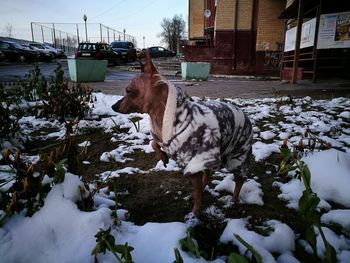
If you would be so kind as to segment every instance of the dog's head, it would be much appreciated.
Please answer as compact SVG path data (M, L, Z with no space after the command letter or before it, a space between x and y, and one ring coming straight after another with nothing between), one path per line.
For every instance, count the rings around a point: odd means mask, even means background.
M151 60L151 56L147 50L145 58L145 64L141 64L141 73L136 76L126 88L126 95L112 106L112 109L117 112L124 113L130 113L134 112L145 113L151 113L153 108L162 100L166 99L167 93L167 88L166 90L162 87L165 85L158 85L160 80L162 79L157 70Z

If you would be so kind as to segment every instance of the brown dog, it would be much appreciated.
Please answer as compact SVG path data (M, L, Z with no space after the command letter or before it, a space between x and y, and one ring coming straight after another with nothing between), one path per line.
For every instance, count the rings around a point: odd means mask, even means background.
M168 160L168 156L175 160L182 169L184 174L189 176L192 183L194 204L192 212L197 214L201 205L201 195L207 183L210 173L223 167L235 173L236 183L233 195L233 202L236 203L247 171L247 160L251 153L252 135L252 126L246 115L239 109L233 105L216 101L198 102L189 101L180 88L174 86L159 75L151 60L149 53L147 51L142 73L133 79L126 89L126 95L111 107L115 112L128 113L137 112L150 114L151 128L154 139L151 144L157 156L166 164Z

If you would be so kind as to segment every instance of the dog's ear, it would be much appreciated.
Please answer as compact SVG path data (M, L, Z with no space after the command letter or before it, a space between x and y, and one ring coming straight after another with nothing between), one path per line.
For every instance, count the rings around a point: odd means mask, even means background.
M142 71L151 75L157 74L158 72L153 63L151 59L151 56L148 48L145 55L145 60L144 71Z

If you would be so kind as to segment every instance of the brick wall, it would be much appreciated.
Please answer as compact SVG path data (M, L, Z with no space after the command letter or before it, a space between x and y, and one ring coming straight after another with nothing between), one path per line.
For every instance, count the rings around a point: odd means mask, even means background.
M197 37L203 37L204 33L204 14L203 16L204 8L204 1L202 0L189 0L189 31L188 29L189 35L189 39Z
M251 28L252 23L253 5L253 0L240 0L238 6L238 26L237 24L238 30L250 30Z
M259 51L274 51L278 49L277 42L282 43L284 40L284 22L282 19L278 19L278 17L282 12L285 8L285 2L280 0L259 0L258 13L257 37L256 50Z
M284 39L284 21L277 18L284 9L286 5L286 1L280 0L218 0L216 8L215 35L215 40L214 45L208 46L186 46L184 51L185 61L203 61L211 63L211 74L279 74L279 52L276 52L278 48L276 42L282 43ZM190 38L203 36L204 21L203 16L204 4L204 0L189 0L190 11L189 22L190 26L189 33ZM235 15L236 1L238 1L237 32L235 29Z
M217 3L217 10L216 19L215 30L232 30L234 27L234 22L235 4L235 0L218 0Z

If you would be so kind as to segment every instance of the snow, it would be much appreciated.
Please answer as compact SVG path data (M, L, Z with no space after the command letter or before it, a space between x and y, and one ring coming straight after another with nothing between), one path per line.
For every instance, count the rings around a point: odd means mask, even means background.
M275 262L275 261L271 253L278 253L282 254L290 251L294 251L295 247L295 235L292 229L287 225L276 220L270 220L266 221L266 226L271 227L272 231L268 236L264 236L257 233L253 231L247 229L247 222L242 219L230 219L227 224L227 225L220 238L220 242L226 243L231 242L239 247L241 254L244 254L246 247L237 240L233 235L239 235L243 240L247 242L255 248L261 255L263 259L263 262Z
M174 160L170 159L169 160L168 165L167 163L165 167L164 164L165 163L161 160L158 161L156 165L152 170L157 171L179 171L180 169Z
M311 188L317 193L320 198L341 204L350 209L350 193L349 189L350 181L350 154L347 154L334 149L323 151L314 153L303 158L303 160L308 166L312 174L311 181Z
M253 155L255 156L255 160L256 162L260 162L264 160L268 157L273 153L278 153L281 151L279 150L280 146L275 144L268 144L258 141L254 143L252 147L253 149Z
M339 117L347 119L350 119L350 112L348 111L343 111L345 112L341 112L339 115Z
M83 212L78 209L75 202L79 197L79 185L82 185L77 176L67 173L66 178L63 184L55 185L45 200L45 205L31 217L25 217L21 215L14 215L0 230L0 255L3 262L39 262L78 262L91 262L91 257L90 253L95 245L95 240L94 236L100 229L111 225L112 221L110 216L111 210L103 208L92 212Z
M329 211L329 212L322 215L321 218L321 222L327 224L336 224L342 226L343 229L349 233L350 233L350 209L337 209L335 210Z
M274 132L270 131L265 131L260 133L260 137L265 140L269 140L274 138L276 135Z
M157 223L148 223L140 227L136 227L133 232L130 233L128 228L126 228L125 237L123 231L121 232L122 237L120 241L123 243L127 242L134 248L133 259L136 262L160 262L158 263L167 262L172 262L174 259L173 252L172 254L174 248L179 247L178 241L186 235L187 226L183 223L177 222L173 222L169 223L165 223L161 224ZM158 249L161 243L162 249Z
M248 179L243 185L240 194L239 199L239 203L248 204L253 204L262 205L264 204L262 198L263 194L261 189L261 185L254 180L252 179ZM217 186L214 187L214 191L221 192L226 192L233 193L235 186L234 177L232 174L228 174L223 180L214 180L211 182ZM213 195L216 196L215 192Z
M106 191L107 187L96 192L93 198L95 211L82 212L75 203L81 199L81 190L85 187L79 176L67 172L63 183L54 185L44 200L44 206L31 217L26 217L22 214L15 214L0 227L0 257L2 262L93 262L92 250L96 244L95 234L101 229L112 228L112 234L119 245L127 243L133 247L132 256L134 262L174 262L174 248L178 248L185 262L209 262L202 258L198 259L192 254L181 250L179 240L185 237L189 225L182 222L171 222L165 223L151 222L138 226L128 220L128 210L119 208L114 199L116 193ZM294 99L293 104L288 104L289 98L243 99L226 99L241 106L249 115L252 121L255 141L253 147L254 160L262 165L267 164L271 154L280 152L280 147L284 139L288 139L288 146L301 140L307 145L307 138L303 137L305 130L309 129L337 149L319 151L317 147L315 151L302 158L311 170L311 187L321 199L318 209L322 213L321 222L326 225L323 229L327 239L336 249L338 261L346 263L350 257L350 241L347 237L350 231L350 192L348 188L350 184L350 111L350 100L345 98L337 98L330 100L314 100L307 97L300 99ZM219 242L236 244L241 254L251 256L246 249L233 235L238 234L261 254L264 262L299 263L294 254L296 240L301 233L296 233L285 223L272 219L266 219L260 228L272 230L267 236L257 233L248 222L248 218L225 218L225 213L216 205L224 203L223 207L231 209L235 175L224 170L215 173L205 190L217 201L203 208L205 215L227 223ZM122 115L112 111L111 106L122 97L95 93L96 100L89 119L80 121L77 128L100 128L107 132L113 132L114 128L125 129L125 133L115 133L111 143L119 142L115 149L101 154L100 161L107 162L126 163L133 152L139 150L147 154L154 151L148 143L152 138L149 126L149 117L145 114L134 114ZM21 117L19 123L21 131L30 138L33 131L37 131L44 127L52 129L51 133L38 136L42 141L51 138L64 138L65 126L58 122L32 116ZM272 185L280 190L279 198L286 201L286 206L293 209L298 209L298 201L305 188L299 179L292 178L287 182L281 182L277 177ZM258 178L254 177L243 184L239 200L239 204L264 206L263 189ZM161 160L151 170L142 170L138 167L129 167L101 172L100 181L123 174L134 176L151 171L178 171L179 167L171 158L166 168ZM14 181L14 175L10 166L0 166L0 191L7 191ZM113 255L109 252L98 255L99 262L115 262ZM317 251L319 256L323 258L324 249L321 237L317 231ZM275 167L270 167L264 176L275 176ZM140 118L138 131L131 120L134 116ZM116 206L119 223L115 224L112 211ZM341 226L341 233L336 233L329 228L333 225ZM94 147L88 140L78 145L81 147ZM39 159L37 155L25 157L34 163ZM332 203L339 203L345 209L333 209ZM221 263L226 262L226 258L222 257L210 262ZM53 179L45 176L44 184L51 184ZM8 141L3 141L2 148L13 145ZM88 169L93 162L83 161ZM299 240L307 250L311 249L305 243ZM278 123L270 121L278 115ZM189 199L180 192L179 197ZM0 217L4 217L4 211L0 211ZM127 190L120 194L129 195ZM89 189L96 190L93 185Z
M327 241L333 246L336 251L338 255L341 255L343 252L348 253L350 249L350 245L349 240L348 240L342 235L338 235L333 231L327 227L322 227L325 236ZM319 229L315 229L317 236L316 241L317 239L317 253L319 257L323 258L324 252L324 244L321 235L318 230ZM342 262L349 262L347 261L339 261Z
M321 199L319 206L319 208L323 208L329 211L330 207L327 201L330 201L338 203L350 209L350 192L348 187L350 184L350 154L333 149L323 151L310 154L302 159L309 167L311 174L311 187ZM284 184L277 182L274 185L280 188L281 192L279 198L288 202L288 207L298 209L298 201L305 189L304 185L299 179L293 179Z

